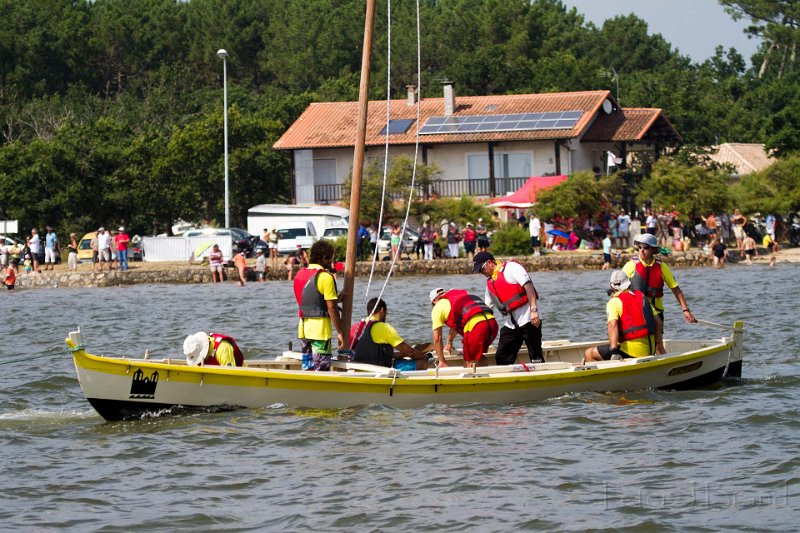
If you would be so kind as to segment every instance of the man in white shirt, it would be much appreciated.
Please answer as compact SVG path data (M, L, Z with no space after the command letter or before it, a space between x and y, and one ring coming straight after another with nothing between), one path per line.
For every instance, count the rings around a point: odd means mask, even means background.
M507 261L501 264L496 261L490 252L480 252L473 259L473 273L482 273L487 279L487 286L485 294L485 303L498 309L506 319L504 325L500 330L499 341L496 354L497 365L515 364L522 342L526 344L531 362L544 362L542 346L541 320L537 305L538 296L528 272L522 265L514 261Z
M33 272L38 273L39 271L39 256L42 251L41 246L41 241L36 228L32 228L31 233L31 237L29 240L29 247L31 254L32 258Z
M535 213L531 213L531 219L529 225L531 246L534 251L534 256L540 256L541 242L541 231L542 227L541 222L537 215Z
M103 227L100 227L97 232L98 246L98 260L100 267L100 271L102 271L104 262L108 263L108 269L111 270L111 259L110 252L111 238L110 233L106 231Z
M621 249L625 249L629 247L630 229L631 220L629 215L628 215L623 208L617 218L618 232L618 239L617 248Z

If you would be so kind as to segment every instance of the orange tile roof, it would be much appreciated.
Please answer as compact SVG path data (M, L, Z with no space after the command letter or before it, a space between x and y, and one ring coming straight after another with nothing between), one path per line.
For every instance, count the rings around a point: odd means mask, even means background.
M505 114L578 110L584 113L572 129L456 134L443 134L421 135L419 141L428 144L528 140L564 139L578 137L591 123L606 99L612 98L610 91L587 91L583 92L480 96L457 96L454 116L473 115L498 115ZM358 102L327 102L311 104L273 146L278 150L344 147L352 147L355 143ZM366 143L369 147L385 144L385 136L379 134L386 124L386 101L381 101L369 101ZM431 98L420 101L420 128L431 116L444 116L444 98ZM406 99L390 101L390 119L416 119L417 105L408 105ZM389 136L389 143L393 145L406 145L415 143L416 124L412 124L405 134L394 134Z
M682 138L659 108L623 108L620 113L614 113L607 115L602 112L586 133L581 139L582 142L636 142L650 139L655 140L662 140L681 141Z

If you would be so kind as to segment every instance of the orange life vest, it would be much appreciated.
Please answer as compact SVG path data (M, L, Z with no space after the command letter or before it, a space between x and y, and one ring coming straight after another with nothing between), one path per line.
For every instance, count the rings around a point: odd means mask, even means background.
M623 291L616 296L622 301L623 312L619 320L620 341L627 341L648 336L655 333L655 321L649 301L645 298L643 293L639 291Z
M664 282L661 267L661 261L657 258L651 266L646 266L640 261L639 257L634 257L635 270L631 282L631 290L644 292L642 293L649 298L663 297L663 290Z
M512 311L525 305L529 302L525 289L517 283L509 282L505 279L504 271L507 264L512 261L502 263L496 280L491 278L487 279L487 287L491 298L497 308L503 315L507 315ZM534 294L539 297L534 286Z

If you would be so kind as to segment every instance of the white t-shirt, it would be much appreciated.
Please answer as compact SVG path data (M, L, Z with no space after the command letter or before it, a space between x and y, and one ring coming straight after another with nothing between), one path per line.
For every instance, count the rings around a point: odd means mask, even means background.
M606 254L610 254L612 249L612 245L611 238L607 236L603 239L602 243L603 247L603 253Z
M41 251L40 246L40 238L38 233L31 237L29 243L29 247L32 254L38 255Z
M516 283L523 287L527 283L532 283L530 276L523 266L515 262L507 262L502 273L508 283ZM515 329L514 323L511 319L512 316L518 326L523 326L531 321L530 307L530 303L512 311L511 315L506 315L505 326L511 329ZM489 307L493 306L493 302L488 287L488 279L485 294L485 302ZM541 317L541 310L538 315Z
M646 227L649 228L654 228L656 227L657 219L655 216L649 215L648 216L646 220Z
M102 251L110 248L110 232L105 231L101 234L97 234L98 244L98 249Z
M529 226L530 232L530 236L539 238L541 234L541 223L538 217L534 217L530 222Z
M624 215L620 215L617 217L618 227L618 231L621 233L629 233L631 220L629 216L626 214Z

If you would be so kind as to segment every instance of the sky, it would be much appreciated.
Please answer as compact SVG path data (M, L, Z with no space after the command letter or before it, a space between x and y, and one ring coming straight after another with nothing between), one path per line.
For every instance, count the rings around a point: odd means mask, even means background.
M589 21L600 27L606 19L633 13L647 22L650 34L659 33L684 55L688 55L694 62L702 62L713 56L716 46L721 45L726 49L733 47L742 55L749 65L751 55L757 50L760 40L748 38L742 30L750 22L746 20L734 21L716 0L561 0L568 8L575 7Z

